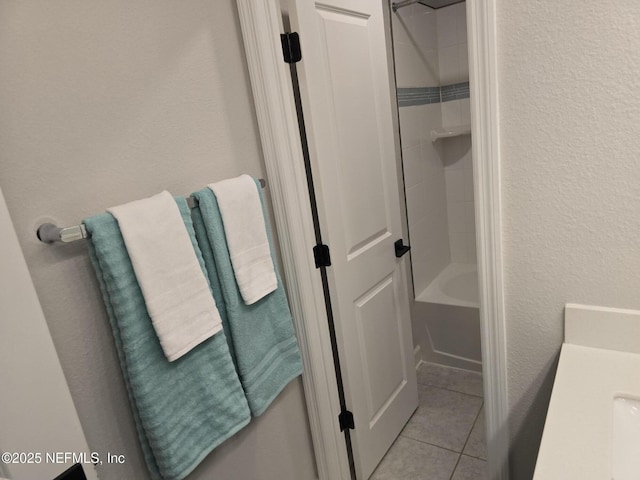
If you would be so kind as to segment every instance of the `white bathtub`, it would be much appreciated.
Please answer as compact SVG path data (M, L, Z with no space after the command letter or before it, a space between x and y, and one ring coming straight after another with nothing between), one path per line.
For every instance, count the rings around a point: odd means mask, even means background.
M447 266L425 290L416 296L416 301L436 303L449 305L479 308L478 294L477 268L476 264L470 264L452 263Z
M477 268L476 264L466 264L452 263L441 272L423 292L417 292L412 311L414 341L420 348L420 357L426 361L477 371L481 371L481 358Z

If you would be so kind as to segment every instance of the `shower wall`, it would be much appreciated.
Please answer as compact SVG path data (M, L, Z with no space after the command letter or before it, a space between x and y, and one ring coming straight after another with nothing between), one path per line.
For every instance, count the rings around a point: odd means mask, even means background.
M471 137L467 135L446 140L444 147L445 177L447 205L448 229L451 258L451 263L476 263L477 259L476 251L474 197L473 182L473 172L471 150Z
M470 121L465 3L461 3L435 11L418 4L399 9L392 16L392 22L404 173L410 239L412 247L412 262L415 296L425 290L444 268L452 262L471 263L475 261L475 246L471 141L469 135L432 141L430 131L445 126L469 125Z
M475 220L474 208L473 175L470 134L440 141L441 147L441 156L445 170L448 227L451 262L458 263L476 263ZM438 53L441 91L441 113L443 126L470 125L469 75L465 2L437 10Z
M424 290L428 285L450 261L444 166L435 145L430 140L430 131L441 126L441 106L439 102L439 87L440 82L437 27L437 16L421 5L412 5L398 10L392 17L396 78L399 96L399 112L405 185L410 240L412 248L412 264L415 293ZM408 98L413 91L418 98ZM425 90L425 86L435 88L434 90ZM403 90L409 93L403 97Z

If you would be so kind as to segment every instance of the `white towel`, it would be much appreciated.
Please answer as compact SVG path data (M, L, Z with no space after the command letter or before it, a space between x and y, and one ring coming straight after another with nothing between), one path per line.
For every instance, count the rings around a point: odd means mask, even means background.
M222 322L206 278L196 256L194 249L177 205L171 194L165 191L155 196L108 209L117 220L152 322L165 355L169 361L174 361L222 329Z
M232 265L236 281L245 304L250 305L277 289L277 281L267 235L264 216L257 186L253 178L248 175L241 176L212 184L208 186L215 194L220 210Z

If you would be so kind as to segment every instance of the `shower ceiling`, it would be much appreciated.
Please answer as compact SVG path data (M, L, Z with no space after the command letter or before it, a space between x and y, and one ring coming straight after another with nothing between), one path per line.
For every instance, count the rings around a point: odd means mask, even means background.
M392 2L392 8L394 12L403 7L417 3L428 7L432 9L437 9L455 4L464 2L466 0L407 0L399 2Z

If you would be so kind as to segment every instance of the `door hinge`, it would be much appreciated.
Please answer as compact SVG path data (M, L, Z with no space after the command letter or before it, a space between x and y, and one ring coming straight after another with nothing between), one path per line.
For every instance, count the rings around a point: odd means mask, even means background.
M399 239L394 243L395 255L395 256L399 258L401 257L410 251L411 247L403 244L403 239Z
M300 49L300 37L297 32L289 32L280 34L280 40L282 43L282 55L286 63L294 63L299 62L302 58L302 52Z
M349 429L354 430L355 428L353 413L347 410L343 410L339 415L338 420L339 418L340 432L344 431L345 429Z
M296 63L302 59L299 35L297 32L288 32L280 35L281 39L284 61L287 63Z
M319 244L313 247L313 251L315 263L316 268L325 267L331 266L331 262L329 248L327 245Z

